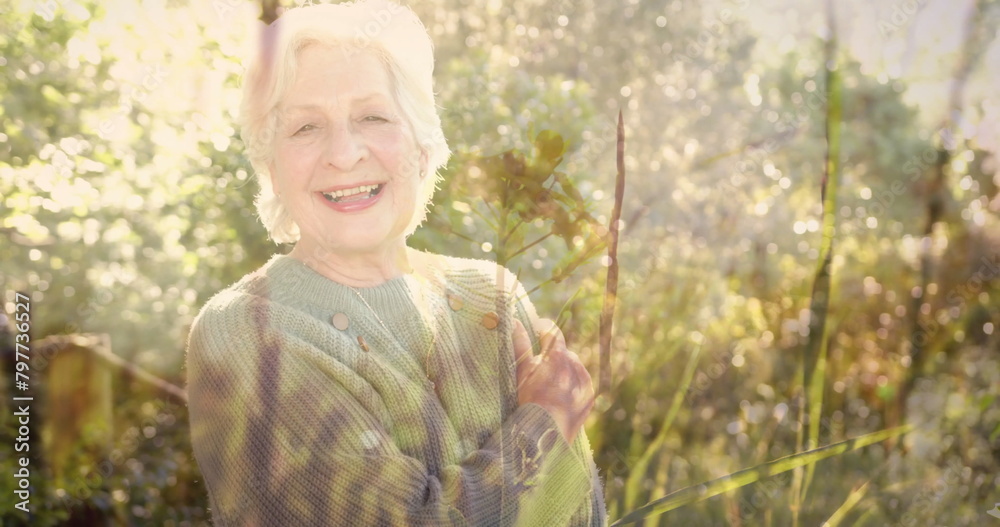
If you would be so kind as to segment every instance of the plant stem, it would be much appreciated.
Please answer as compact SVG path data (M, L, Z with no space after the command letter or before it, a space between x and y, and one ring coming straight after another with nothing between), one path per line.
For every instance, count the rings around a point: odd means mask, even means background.
M535 245L543 241L554 234L552 231L551 231L546 234L533 241L517 250L511 254L510 258L513 258L526 251Z
M611 240L608 251L609 261L604 302L600 319L600 363L599 384L597 395L609 394L611 386L611 371L610 358L614 312L617 295L618 277L618 265L617 252L619 233L619 227L625 182L624 149L624 132L623 115L620 109L618 117L617 138L617 174L615 190L615 201L610 222L609 231Z

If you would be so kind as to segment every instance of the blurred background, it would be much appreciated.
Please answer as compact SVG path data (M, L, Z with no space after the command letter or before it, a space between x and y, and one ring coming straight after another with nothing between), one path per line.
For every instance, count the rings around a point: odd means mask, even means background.
M409 241L414 248L499 261L521 275L541 316L556 319L598 384L600 377L600 323L610 265L618 264L610 379L587 425L613 521L657 498L672 497L645 525L1000 525L988 512L1000 499L1000 108L1000 2L981 0L719 0L514 0L409 1L435 40L437 101L453 155L428 222ZM0 514L3 525L207 525L207 499L188 438L183 358L190 323L209 297L288 248L269 242L251 204L257 188L235 127L242 59L254 51L264 9L259 1L0 1L0 279L3 364L0 445ZM16 510L17 425L11 396L31 394L32 515ZM878 437L792 471L762 467L761 479L737 477L697 486L770 461L860 436ZM30 390L15 390L16 294L30 296ZM618 111L623 112L625 185L619 222L614 224ZM618 227L617 256L609 256L612 227Z

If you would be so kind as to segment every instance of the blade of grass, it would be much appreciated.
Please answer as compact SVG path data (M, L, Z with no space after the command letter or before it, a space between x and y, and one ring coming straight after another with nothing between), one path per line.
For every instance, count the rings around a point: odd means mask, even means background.
M684 343L683 339L671 339L665 346L655 354L656 361L644 361L640 367L648 371L655 371L667 364L673 362L673 358L678 354L683 347ZM627 460L636 460L642 457L649 446L649 442L644 434L632 432L627 449ZM623 498L609 500L608 507L609 517L615 517L625 505ZM628 489L627 482L635 472L634 465L628 465L629 474L626 478L626 484L621 488L623 493Z
M666 440L667 434L682 405L695 373L702 344L704 340L697 342L689 357L682 376L681 382L674 394L671 406L654 440L650 443L634 466L630 468L630 473L626 482L625 508L630 509L635 506L651 459L657 454Z
M872 517L876 515L876 508L870 508L864 512L854 523L854 525L869 525L868 521L869 517Z
M914 429L912 424L878 431L815 449L790 455L779 459L736 472L701 484L684 488L669 494L627 514L613 523L610 527L628 524L688 505L700 502L717 495L797 468L848 452L904 434Z
M581 287L576 289L569 299L567 300L557 313L556 318L556 326L562 328L567 321L569 316L568 314L564 319L563 314L567 312L567 310L573 301L583 288Z
M764 148L772 148L772 145L783 143L787 143L795 139L802 131L803 127L797 127L789 130L774 134L766 138L748 142L748 143L742 146L712 155L695 162L692 166L692 170L698 170L707 168L719 161L730 157L747 153L752 153L757 150Z
M818 267L815 272L810 302L809 334L802 360L802 384L805 400L799 410L808 416L807 440L804 447L808 450L817 447L822 412L827 350L829 341L827 320L832 292L832 264L836 229L837 195L839 184L840 131L842 116L840 77L837 68L837 48L835 14L832 0L827 0L828 38L825 45L826 81L825 86L827 98L826 117L826 149L823 179L821 183L822 219L823 228ZM796 471L793 481L794 491L792 498L793 525L797 525L801 505L805 501L814 473L815 465L808 465L803 478L801 471ZM803 432L801 428L797 436L799 449L803 448L802 442Z
M833 513L828 520L823 523L821 527L837 527L851 510L857 505L864 496L867 491L870 481L867 481L858 488L853 490L848 496L844 503Z

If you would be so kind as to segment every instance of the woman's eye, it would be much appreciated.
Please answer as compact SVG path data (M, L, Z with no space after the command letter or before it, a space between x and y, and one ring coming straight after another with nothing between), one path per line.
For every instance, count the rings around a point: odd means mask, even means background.
M368 115L370 116L366 116L363 120L367 122L388 122L388 119L382 117L377 115Z
M306 124L298 129L293 135L298 135L302 133L310 131L316 128L314 125L310 124Z

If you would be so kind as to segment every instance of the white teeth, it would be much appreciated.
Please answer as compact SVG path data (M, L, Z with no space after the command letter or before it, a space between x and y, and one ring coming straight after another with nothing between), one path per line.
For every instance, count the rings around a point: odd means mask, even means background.
M378 187L380 185L365 185L362 186L330 192L324 192L323 194L330 199L334 199L356 194L366 192L370 192Z

